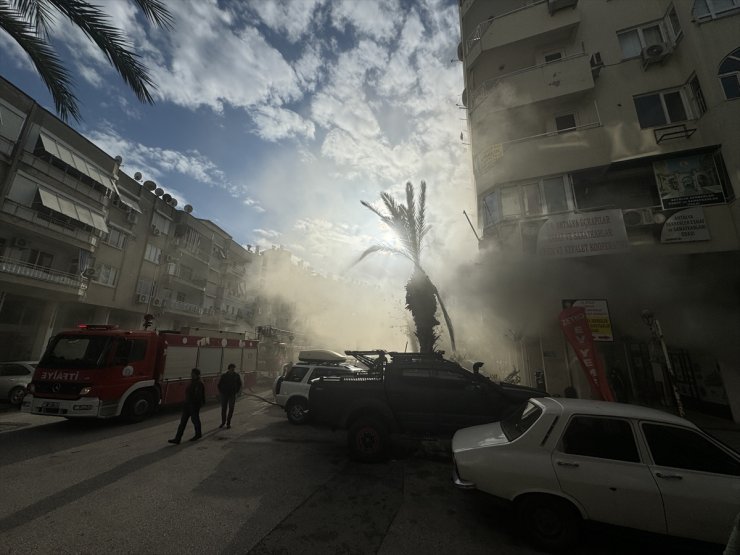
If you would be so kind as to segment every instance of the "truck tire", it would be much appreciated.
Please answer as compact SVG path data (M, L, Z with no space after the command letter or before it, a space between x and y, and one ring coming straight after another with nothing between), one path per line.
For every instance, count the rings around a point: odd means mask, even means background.
M360 417L352 423L348 431L348 445L351 457L361 462L378 462L387 459L390 445L390 437L388 426L380 418L374 417Z
M288 419L292 424L297 425L305 424L308 420L309 416L307 400L302 398L296 398L289 401L286 407L286 412Z
M130 422L140 422L152 414L155 407L154 395L148 391L135 391L125 402L123 410L123 415L126 420Z

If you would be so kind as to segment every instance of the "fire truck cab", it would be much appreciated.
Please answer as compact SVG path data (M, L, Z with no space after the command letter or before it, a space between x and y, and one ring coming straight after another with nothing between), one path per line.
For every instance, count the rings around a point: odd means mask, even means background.
M37 367L22 406L22 411L34 414L67 417L110 418L122 415L132 421L143 420L159 406L183 403L192 368L200 368L207 397L216 396L219 377L232 362L240 370L245 387L253 384L255 380L258 342L245 339L243 334L205 330L193 336L189 330L173 331L121 330L113 325L81 325L78 329L61 332L52 339Z

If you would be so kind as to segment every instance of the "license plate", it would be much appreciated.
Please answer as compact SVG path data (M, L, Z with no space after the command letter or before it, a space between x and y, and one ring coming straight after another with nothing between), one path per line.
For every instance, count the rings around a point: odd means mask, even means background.
M59 403L57 402L42 402L42 408L54 408L58 409L59 407Z

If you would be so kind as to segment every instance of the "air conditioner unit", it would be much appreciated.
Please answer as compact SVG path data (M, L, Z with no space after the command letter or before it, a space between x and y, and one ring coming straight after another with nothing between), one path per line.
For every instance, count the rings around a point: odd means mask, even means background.
M87 278L94 278L96 274L96 270L93 268L89 267L82 272L82 275Z
M158 307L163 306L163 300L160 298L154 298L152 302L153 305Z
M16 248L20 248L22 249L27 247L27 243L26 239L18 237L14 237L12 241L12 246Z
M137 294L136 299L137 303L142 304L146 304L148 301L148 295L142 294Z
M138 220L138 216L136 212L134 211L130 211L127 215L126 220L130 223L136 223Z
M638 209L623 210L623 219L626 227L633 227L646 226L655 224L655 217L651 208L642 208Z
M665 58L670 55L672 51L670 45L666 43L654 43L642 49L641 54L643 64L643 68L647 68L649 65L661 62Z
M167 263L171 263L176 261L176 259L173 255L169 255L169 254L165 256L165 260Z
M548 0L548 10L551 15L557 11L567 8L575 8L579 0Z
M604 66L604 62L602 60L600 52L596 52L591 55L590 61L590 65L593 78L597 78L601 70Z
M157 225L152 225L151 229L152 235L157 236L158 236L161 234L160 230L155 226Z

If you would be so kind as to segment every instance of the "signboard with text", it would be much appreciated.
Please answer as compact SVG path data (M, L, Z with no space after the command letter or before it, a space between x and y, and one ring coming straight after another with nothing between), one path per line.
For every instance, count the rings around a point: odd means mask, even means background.
M584 309L592 335L594 341L600 341L609 342L614 341L607 300L603 299L566 299L562 300L562 309L574 307L579 307Z
M662 205L664 210L694 206L721 203L725 202L724 192L715 166L712 153L661 160L653 162L653 168Z
M711 238L702 207L692 207L677 212L671 215L665 222L662 227L660 241L664 243L689 242L710 240Z
M602 210L585 213L569 213L550 216L540 229L537 238L537 254L544 257L556 258L577 257L624 253L629 251L630 246L621 210Z

